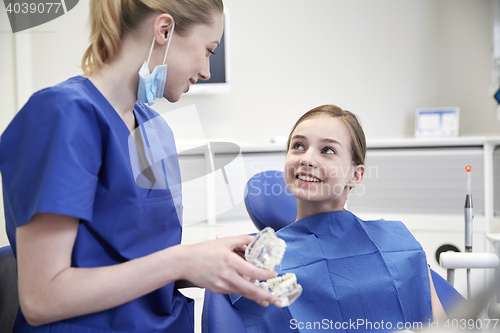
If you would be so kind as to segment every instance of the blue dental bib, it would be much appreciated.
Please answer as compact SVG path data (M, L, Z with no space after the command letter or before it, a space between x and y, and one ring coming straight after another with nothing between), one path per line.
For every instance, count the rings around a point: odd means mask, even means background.
M276 235L287 242L287 249L279 269L280 275L290 272L295 273L298 281L303 287L303 294L287 308L263 307L238 295L230 295L231 302L240 311L248 333L255 332L284 332L337 330L343 332L386 332L402 329L421 329L427 326L432 315L430 285L425 254L421 246L401 222L380 220L374 221L363 221L348 211L337 211L304 218L279 230Z

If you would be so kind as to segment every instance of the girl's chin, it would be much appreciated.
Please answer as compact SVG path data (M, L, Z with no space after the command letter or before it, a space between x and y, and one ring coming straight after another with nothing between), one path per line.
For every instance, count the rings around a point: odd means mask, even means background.
M323 195L319 195L318 193L314 191L310 191L299 189L297 190L292 192L292 193L297 199L305 201L318 201L325 200L324 196Z
M329 202L343 196L343 193L332 193L324 191L322 193L322 188L294 188L291 192L297 199L305 201L318 202L322 201Z

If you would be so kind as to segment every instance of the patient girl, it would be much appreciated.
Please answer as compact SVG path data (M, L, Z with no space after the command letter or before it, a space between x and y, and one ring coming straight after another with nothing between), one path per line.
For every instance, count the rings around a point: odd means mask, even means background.
M348 192L362 181L365 170L364 162L366 151L365 135L355 115L332 105L324 105L309 111L298 120L289 136L284 176L287 187L297 199L297 217L295 222L279 230L276 235L286 241L287 249L282 261L280 275L289 272L294 272L303 288L302 295L292 304L285 308L260 308L244 298L233 299L234 305L239 309L248 332L296 332L302 328L308 331L338 330L346 332L393 331L403 329L420 329L428 327L433 318L445 315L435 292L422 248L402 223L397 221L362 221L349 211L344 210Z

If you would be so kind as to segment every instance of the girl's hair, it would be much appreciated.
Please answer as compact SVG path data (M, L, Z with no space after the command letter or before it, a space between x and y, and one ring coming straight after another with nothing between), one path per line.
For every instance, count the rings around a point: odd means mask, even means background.
M193 24L211 24L213 11L223 13L223 5L222 0L91 0L89 20L91 30L90 37L90 44L85 53L82 60L82 67L84 74L88 75L113 59L125 34L138 28L147 16L154 13L168 13L173 17L175 24L175 31L181 34L186 33Z
M324 115L328 115L332 117L337 118L345 124L350 134L351 140L351 146L353 163L356 165L364 164L366 153L366 141L364 132L356 115L349 111L344 110L334 105L322 105L307 112L296 122L288 138L287 147L287 152L290 147L291 135L298 125L307 119Z

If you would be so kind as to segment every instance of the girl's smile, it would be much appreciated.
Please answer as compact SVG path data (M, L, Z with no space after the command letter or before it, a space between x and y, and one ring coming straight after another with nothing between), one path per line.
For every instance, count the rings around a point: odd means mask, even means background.
M291 136L290 145L285 164L285 181L292 194L297 197L299 206L304 205L310 216L326 212L343 209L349 189L357 185L362 178L363 165L354 165L352 158L350 133L344 123L337 118L327 115L320 115L305 120L296 127Z

